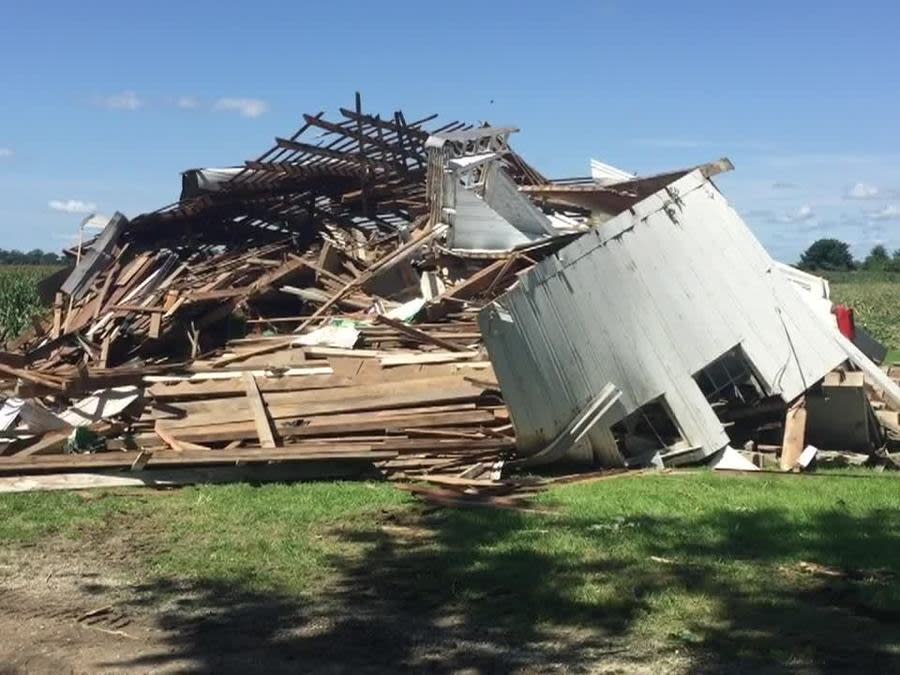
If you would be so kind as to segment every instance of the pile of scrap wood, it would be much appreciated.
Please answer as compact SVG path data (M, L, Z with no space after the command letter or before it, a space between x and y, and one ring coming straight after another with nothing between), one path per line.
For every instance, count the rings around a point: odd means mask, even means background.
M391 478L431 479L448 501L456 489L487 492L506 504L510 483L498 483L503 469L569 460L608 467L670 465L715 458L730 442L760 453L773 446L792 469L807 445L839 437L816 421L854 415L840 430L869 457L896 440L897 385L835 328L825 281L774 263L716 190L711 178L732 168L728 160L642 178L593 161L591 176L549 181L508 144L515 128L365 114L358 98L338 119L306 114L302 128L244 166L185 171L179 202L136 218L91 216L83 225L103 230L71 252L73 267L59 277L52 308L0 354L0 477L114 470L143 475L208 467L281 467L316 466L316 476L376 471Z
M537 209L515 189L545 180L507 145L511 130L450 123L427 130L431 118L408 123L400 112L386 119L361 113L358 98L356 110L343 110L339 122L307 114L303 128L242 168L187 171L179 203L130 220L121 214L90 220L104 229L73 253L75 266L59 286L53 307L0 356L0 373L8 389L0 415L0 475L117 469L142 470L279 462L328 464L333 474L373 466L389 476L450 475L474 480L495 478L516 440L475 320L477 310L515 281L516 277L587 226L574 215L536 235L513 233L506 248L493 250L452 248L444 211L434 208L428 193L447 180L449 161L467 162L468 199L485 209L496 185L513 193L502 195L508 207ZM491 169L490 187L485 172L471 164L472 156Z

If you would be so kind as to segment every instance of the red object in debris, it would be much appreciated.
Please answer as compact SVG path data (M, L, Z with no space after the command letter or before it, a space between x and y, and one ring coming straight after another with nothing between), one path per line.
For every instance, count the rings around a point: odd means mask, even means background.
M855 339L855 326L853 309L844 305L837 305L833 310L837 320L838 327L841 333L851 341Z

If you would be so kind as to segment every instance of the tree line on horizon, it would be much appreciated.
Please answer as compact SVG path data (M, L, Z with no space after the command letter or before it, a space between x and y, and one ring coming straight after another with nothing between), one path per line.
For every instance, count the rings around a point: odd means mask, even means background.
M816 241L803 252L797 265L801 269L809 271L847 271L860 270L876 272L893 272L900 273L900 249L895 250L891 255L882 244L875 245L863 261L855 260L847 243L833 238L824 238Z
M25 265L38 266L58 266L68 264L65 255L50 252L46 252L40 249L35 249L25 252L15 249L12 250L0 249L0 265L16 265L21 266Z

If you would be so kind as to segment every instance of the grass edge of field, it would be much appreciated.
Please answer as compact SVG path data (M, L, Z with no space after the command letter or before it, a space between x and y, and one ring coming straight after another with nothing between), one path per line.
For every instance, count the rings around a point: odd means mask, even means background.
M143 573L160 580L245 591L265 597L326 598L347 574L372 574L372 587L386 595L397 585L408 585L412 594L458 612L469 613L475 626L502 626L522 640L559 629L589 625L662 644L702 643L741 628L730 614L736 611L777 623L785 605L810 627L826 620L799 598L818 589L822 580L804 575L797 567L802 561L839 569L874 570L900 555L900 522L884 514L897 508L896 477L865 472L819 476L734 477L700 473L640 477L556 488L538 497L541 504L563 513L554 517L488 510L444 510L420 520L429 536L410 549L391 541L383 532L385 521L418 513L409 496L389 485L360 483L204 486L151 494L129 491L0 495L0 544L50 547L57 538L82 539L103 550L105 537L130 524L139 524L139 537L152 545L141 549ZM856 600L880 608L900 602L897 580L853 588Z

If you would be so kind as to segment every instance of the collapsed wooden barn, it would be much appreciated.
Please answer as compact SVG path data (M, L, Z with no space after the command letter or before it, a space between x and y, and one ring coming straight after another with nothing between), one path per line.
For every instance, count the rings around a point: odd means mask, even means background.
M246 465L317 466L322 476L373 470L393 478L492 482L524 456L597 461L601 466L704 459L728 444L723 413L754 417L778 393L783 411L838 366L865 369L868 389L896 409L891 379L833 335L830 315L813 319L800 290L776 269L761 282L771 260L710 184L712 175L731 168L728 160L654 176L636 177L595 161L590 177L550 181L509 146L513 128L437 123L435 115L410 122L399 112L387 117L365 114L358 96L355 107L332 121L323 114L305 115L303 127L242 167L185 171L179 202L129 220L122 214L100 219L102 233L73 252L74 266L59 288L52 310L0 354L0 373L10 389L0 414L0 474L13 475L57 472ZM741 264L752 267L745 280L759 286L732 309L782 313L757 341L702 307L718 307ZM747 356L763 396L715 401L723 387L696 391L698 375L728 355ZM681 438L643 432L662 396ZM694 322L663 280L668 274L689 280L676 291L696 294ZM670 368L662 344L685 366L666 386L648 385L660 368ZM652 255L647 247L664 229L681 256L677 260ZM798 325L818 357L783 354ZM613 316L617 339L598 340L603 321ZM739 235L744 249L719 249L719 237ZM652 333L655 362L637 347ZM775 304L757 300L764 285L780 298ZM584 341L557 364L573 334ZM870 445L882 443L883 422ZM564 287L577 268L577 284ZM561 293L585 299L571 304ZM716 202L715 213L699 205Z

